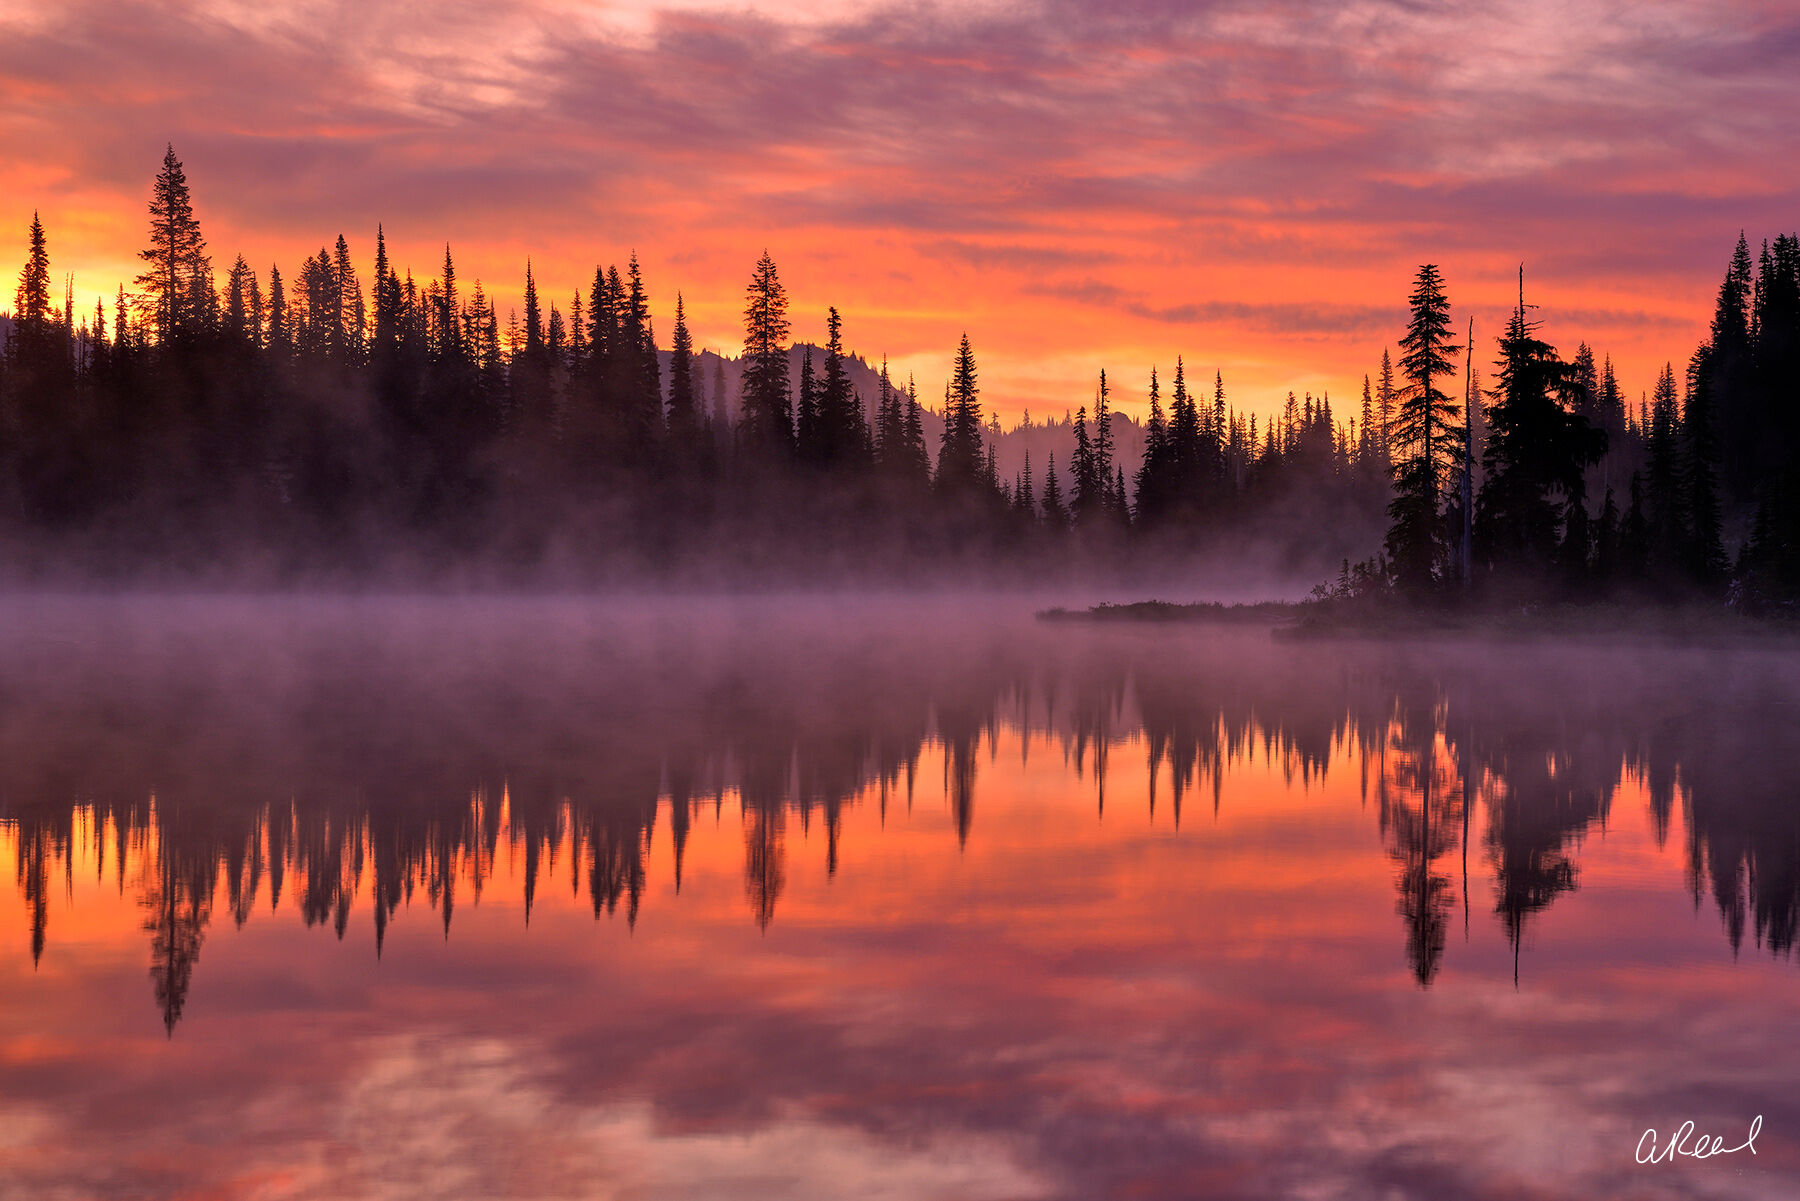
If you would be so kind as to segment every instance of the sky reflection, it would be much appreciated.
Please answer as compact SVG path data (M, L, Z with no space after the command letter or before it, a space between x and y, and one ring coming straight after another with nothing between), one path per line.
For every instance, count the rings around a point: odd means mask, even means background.
M1098 631L873 607L856 615L607 611L542 603L530 613L366 606L334 614L176 607L66 646L38 611L9 624L0 865L16 872L0 908L14 951L0 958L0 1169L27 1196L903 1197L1788 1195L1800 1173L1796 1147L1791 772L1777 717L1796 680L1791 655L1601 647L1468 649L1295 645L1206 630ZM1735 1143L1761 1113L1757 1158L1637 1168L1637 1135L1690 1119ZM175 696L207 732L160 739ZM509 708L504 681L521 672L542 702Z

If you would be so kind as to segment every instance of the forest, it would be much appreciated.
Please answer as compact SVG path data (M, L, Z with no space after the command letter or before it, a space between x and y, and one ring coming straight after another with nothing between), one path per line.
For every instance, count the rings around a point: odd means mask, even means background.
M1146 421L1116 412L1121 383L1099 371L1094 394L1061 420L1002 427L983 407L975 352L964 335L941 395L848 353L842 315L830 309L820 343L797 340L777 266L765 252L745 287L743 351L732 359L695 348L679 295L666 349L657 345L648 286L634 255L566 298L544 296L524 263L524 311L501 316L480 283L460 283L450 247L428 280L391 262L380 226L367 288L344 236L289 271L257 271L240 255L217 271L173 146L152 185L142 274L90 313L75 313L72 281L53 294L49 236L34 216L0 361L0 570L10 582L307 585L594 586L619 583L1002 582L1062 577L1204 580L1206 565L1253 556L1291 574L1334 575L1315 595L1339 604L1518 604L1605 599L1732 604L1749 611L1786 612L1800 596L1800 238L1739 239L1725 269L1708 337L1633 403L1606 358L1582 342L1568 358L1544 341L1521 274L1518 308L1490 350L1465 343L1437 266L1419 267L1396 346L1381 351L1352 406L1290 393L1278 414L1262 419L1230 402L1221 372L1145 371Z

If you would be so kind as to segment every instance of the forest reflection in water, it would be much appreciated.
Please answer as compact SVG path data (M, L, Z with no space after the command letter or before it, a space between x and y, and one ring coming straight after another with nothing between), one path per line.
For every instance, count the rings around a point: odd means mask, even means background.
M68 937L79 946L135 942L151 986L112 1005L155 1005L164 1035L182 1040L215 942L289 914L381 951L399 924L428 921L450 940L475 907L512 913L533 955L580 955L563 924L538 937L531 923L578 908L634 936L649 907L711 913L719 893L683 897L684 877L735 875L739 935L709 934L707 955L747 954L782 925L793 889L868 874L835 903L810 893L798 922L856 930L860 939L955 940L967 902L1028 914L1046 955L1091 953L1096 928L1124 977L1155 980L1169 949L1134 951L1144 908L1125 894L1211 874L1205 908L1157 918L1186 940L1213 926L1242 927L1218 970L1279 972L1285 945L1338 936L1348 955L1405 967L1382 987L1429 991L1457 974L1456 944L1486 929L1500 936L1514 982L1537 950L1568 975L1609 970L1584 940L1579 963L1560 958L1533 933L1545 913L1582 887L1590 842L1625 824L1645 831L1634 889L1681 893L1731 951L1791 966L1800 894L1800 812L1790 725L1800 690L1800 659L1785 651L1607 646L1285 643L1253 630L1041 626L1017 603L765 601L16 601L0 653L0 865L14 869L13 933L27 988ZM1656 958L1667 910L1608 907L1620 962ZM1248 910L1291 876L1299 893L1342 897L1341 926L1275 903ZM958 902L931 857L964 865ZM1205 835L1236 819L1252 836L1226 845ZM1384 916L1360 902L1372 885L1390 898ZM38 1035L13 1016L8 1041ZM1156 864L1136 838L1156 831Z

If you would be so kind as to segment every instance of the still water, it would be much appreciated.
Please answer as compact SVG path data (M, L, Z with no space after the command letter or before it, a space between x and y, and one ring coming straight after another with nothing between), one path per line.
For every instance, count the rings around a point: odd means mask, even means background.
M1277 641L1265 629L1036 623L1018 601L36 600L5 604L0 667L0 1196L26 1198L569 1198L1788 1197L1800 1195L1800 737L1800 654L1767 648ZM1737 1147L1760 1115L1754 1152L1638 1165L1643 1132L1695 1128Z

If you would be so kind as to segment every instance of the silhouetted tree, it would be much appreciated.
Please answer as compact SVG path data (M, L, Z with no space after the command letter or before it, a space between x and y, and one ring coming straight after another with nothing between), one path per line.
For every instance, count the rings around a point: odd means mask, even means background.
M746 292L744 357L740 426L740 435L746 446L756 452L782 458L792 453L794 434L788 378L787 341L790 327L787 316L787 298L772 260L766 252L759 261Z
M1385 546L1398 584L1415 597L1432 591L1441 577L1447 554L1440 510L1441 482L1454 460L1457 446L1456 407L1436 385L1437 378L1454 373L1453 357L1462 349L1451 342L1447 301L1437 267L1429 263L1419 268L1410 302L1413 313L1402 346L1401 372L1409 382L1393 427L1395 495L1389 506L1391 521Z
M206 243L194 214L183 167L169 145L153 187L150 205L150 245L139 256L148 266L135 282L141 290L141 311L164 343L177 343L195 336L204 318L203 302L198 295L203 288L210 297L210 265L205 253Z

